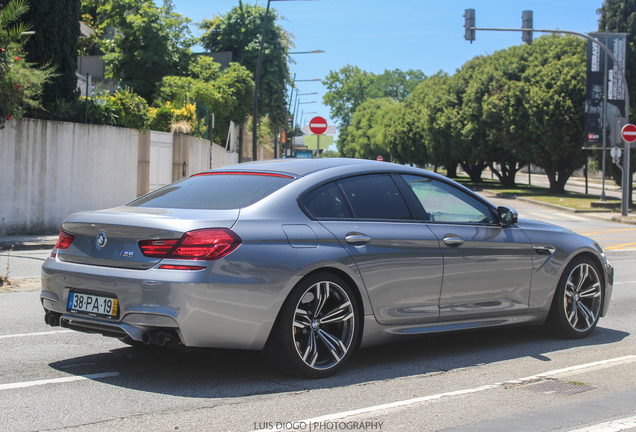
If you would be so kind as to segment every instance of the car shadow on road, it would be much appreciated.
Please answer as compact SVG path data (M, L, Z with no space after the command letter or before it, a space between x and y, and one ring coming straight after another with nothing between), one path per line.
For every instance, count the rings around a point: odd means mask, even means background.
M234 350L204 349L171 349L144 347L125 347L113 349L107 352L72 358L49 364L53 369L77 375L117 371L119 376L99 380L110 385L147 392L191 398L226 398L330 388L459 369L485 364L530 357L549 363L551 352L589 346L601 346L618 342L627 337L630 333L599 327L588 338L576 340L554 339L540 327L524 327L487 330L414 338L407 341L358 350L344 369L334 376L319 380L306 380L284 376L264 361L259 352ZM557 368L546 365L545 371Z

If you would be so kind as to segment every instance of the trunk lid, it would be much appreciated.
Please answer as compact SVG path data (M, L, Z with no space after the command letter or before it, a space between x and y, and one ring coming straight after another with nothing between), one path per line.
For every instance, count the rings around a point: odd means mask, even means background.
M67 218L62 225L63 230L75 236L69 248L57 250L57 255L61 261L87 265L144 270L154 267L162 259L144 256L139 245L140 240L180 239L185 232L207 228L231 228L238 219L239 210L212 210L164 209L123 206L107 210L75 213Z

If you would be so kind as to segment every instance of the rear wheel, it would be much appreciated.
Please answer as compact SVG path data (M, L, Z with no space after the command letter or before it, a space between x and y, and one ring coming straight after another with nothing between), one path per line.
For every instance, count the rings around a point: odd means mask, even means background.
M554 297L547 323L552 328L562 336L570 338L581 338L590 334L597 325L603 302L603 285L600 271L597 264L590 257L580 257L575 259L568 265L561 278Z
M294 289L282 307L265 349L269 359L284 372L311 378L322 378L333 374L343 366L351 356L358 342L361 326L361 317L355 296L345 281L334 275L327 273L315 274L303 281Z

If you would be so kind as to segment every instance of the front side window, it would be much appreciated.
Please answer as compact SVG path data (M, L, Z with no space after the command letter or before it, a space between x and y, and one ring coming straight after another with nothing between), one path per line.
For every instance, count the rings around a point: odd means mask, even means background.
M403 175L403 177L422 205L427 215L429 220L440 222L479 223L493 223L493 218L488 207L484 204L459 189L440 181L424 177L408 175Z

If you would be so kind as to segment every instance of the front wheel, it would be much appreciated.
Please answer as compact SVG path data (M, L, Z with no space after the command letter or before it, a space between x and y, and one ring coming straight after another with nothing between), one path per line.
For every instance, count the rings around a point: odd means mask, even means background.
M358 342L361 326L361 317L356 299L351 289L343 279L328 273L321 273L309 277L294 288L282 307L265 349L266 354L282 371L310 378L323 378L331 375L341 368L351 356Z
M597 264L589 257L580 257L573 260L566 268L557 287L548 319L547 324L562 336L570 338L581 338L590 334L597 325L603 301L603 285Z

